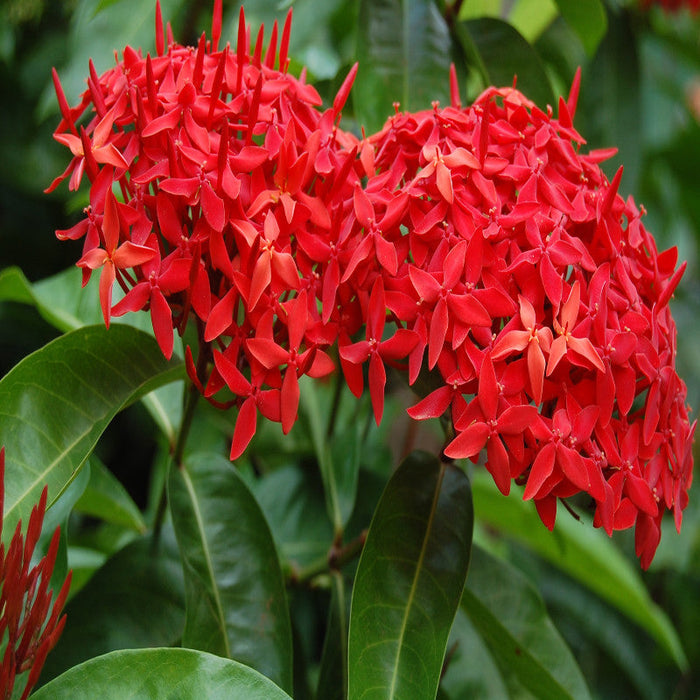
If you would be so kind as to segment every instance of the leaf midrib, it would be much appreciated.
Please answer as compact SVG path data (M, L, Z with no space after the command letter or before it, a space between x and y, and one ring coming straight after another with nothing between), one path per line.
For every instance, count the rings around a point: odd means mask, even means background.
M416 563L416 567L407 602L398 639L398 644L388 698L393 699L395 696L398 674L399 662L403 647L403 639L405 635L408 624L408 620L416 593L418 582L422 569L428 542L431 534L440 494L441 488L445 473L445 466L441 464L432 502L429 516L428 516L426 532L422 542L420 554Z
M196 521L198 534L199 532L203 552L211 585L212 596L214 600L222 634L225 652L227 657L231 659L231 651L228 636L226 630L226 622L224 614L223 607L214 572L213 561L205 534L204 523L201 510L194 485L186 468L181 468L180 472L186 487L192 506Z

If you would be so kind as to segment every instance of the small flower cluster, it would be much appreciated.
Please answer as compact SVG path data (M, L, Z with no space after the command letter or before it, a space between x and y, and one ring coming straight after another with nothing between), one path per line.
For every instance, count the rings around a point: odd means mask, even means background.
M470 108L461 108L453 71L453 106L392 116L381 132L360 141L337 126L355 74L353 68L329 110L321 111L315 89L286 73L289 15L277 53L277 27L265 52L260 33L253 49L242 11L236 51L218 49L222 3L216 2L211 43L203 35L196 49L177 45L157 14L155 58L127 48L115 67L100 77L92 70L80 105L70 109L55 78L63 119L55 135L75 156L54 187L66 177L76 189L84 172L92 184L86 218L58 237L85 240L81 265L85 280L101 267L100 294L104 318L149 308L157 341L168 358L173 350L173 328L182 334L190 318L197 324L198 356L185 349L189 378L214 405L238 407L230 458L240 457L255 432L258 413L290 430L297 417L300 376L322 377L336 368L327 351L335 347L347 384L359 396L366 378L377 423L382 416L387 366L405 370L410 385L425 387L422 400L408 411L415 419L450 416L456 434L444 451L450 457L476 459L485 447L486 465L501 491L508 494L512 480L523 484L546 526L553 528L557 501L584 491L594 500L596 523L608 532L636 525L637 551L647 567L658 544L663 508L673 509L678 527L692 477L692 438L684 385L675 372L675 327L667 305L682 275L674 250L659 253L633 201L617 195L621 172L609 183L598 166L611 152L580 153L583 140L573 127L579 76L568 101L560 100L558 118L537 108L515 89L488 89ZM116 279L126 295L113 307L111 294ZM90 106L95 111L86 127L77 125Z
M44 488L39 503L32 509L25 537L22 531L22 523L18 524L7 549L0 543L0 640L6 645L0 665L0 697L6 700L12 698L16 677L27 672L25 687L20 700L26 699L37 681L47 655L56 644L65 624L65 616L59 617L69 591L71 577L70 572L52 605L52 591L48 590L59 545L59 528L55 531L46 555L35 566L31 567L32 556L41 533L48 490ZM3 512L4 496L5 452L3 447L0 451L0 512Z

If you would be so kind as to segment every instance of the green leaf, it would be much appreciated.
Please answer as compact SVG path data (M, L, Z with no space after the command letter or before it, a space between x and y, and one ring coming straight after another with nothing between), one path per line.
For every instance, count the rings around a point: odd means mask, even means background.
M554 531L550 533L541 522L532 503L521 501L516 492L506 499L497 490L490 477L483 473L477 473L472 483L475 509L479 522L499 530L525 545L599 595L648 632L666 651L681 669L687 668L688 663L678 636L665 612L653 602L638 572L613 544L603 531L593 528L590 523L578 522L563 512L557 520Z
M157 387L182 376L182 362L164 359L154 339L131 327L116 325L109 330L102 327L87 327L66 334L25 358L0 381L0 435L6 447L7 464L3 537L9 537L20 518L26 520L44 485L48 483L50 503L56 499L76 475L114 415L127 405Z
M554 94L548 77L540 58L535 51L513 26L501 20L489 17L459 22L455 27L456 33L465 51L470 54L475 46L485 70L485 78L489 84L498 87L510 87L517 76L517 88L541 108L554 103Z
M184 382L172 382L153 391L143 397L142 401L151 416L166 438L171 449L174 449L177 440L177 436L182 417Z
M588 55L593 56L607 30L607 15L603 3L599 0L555 0L563 18L569 24L579 37Z
M19 268L11 267L0 272L0 300L13 301L32 305L49 324L61 331L66 332L90 325L102 325L103 317L99 302L98 276L94 275L86 288L81 291L82 275L80 268L73 267L35 283L30 283ZM182 402L182 389L179 385L159 388L143 397L144 405L173 447L176 439L176 427L180 423ZM152 329L149 313L129 313L124 316L112 319L112 323L131 325L151 335ZM121 290L114 289L114 303L122 296ZM179 349L180 341L176 335L175 344L176 354L183 355Z
M67 550L67 555L68 567L72 572L72 577L69 598L77 594L91 578L94 574L106 561L106 555L102 552L91 548L72 545L68 545Z
M461 606L457 613L450 635L444 673L440 683L438 698L457 700L468 698L488 699L492 698L509 699L509 692L504 679L485 641L477 631ZM525 700L528 696L523 689L523 694L518 695L518 700ZM516 693L510 692L511 697Z
M611 14L609 29L588 69L583 71L581 97L577 114L577 123L590 148L615 146L618 150L618 155L601 164L610 179L621 164L625 166L620 192L636 191L642 167L643 153L642 123L647 117L642 102L641 67L639 53L639 38L632 18L627 12Z
M0 272L0 300L15 301L35 306L41 317L54 327L65 332L87 325L102 324L103 320L99 299L97 276L93 277L87 287L81 291L82 275L80 268L73 267L34 283L29 282L22 271L17 267L10 267ZM118 323L124 322L123 317L114 321ZM126 319L132 319L136 315L130 314Z
M34 304L34 299L30 284L22 272L18 267L9 267L0 271L0 301L11 301L28 304Z
M581 656L589 655L595 646L619 676L626 675L632 687L629 691L639 698L655 699L668 697L672 694L668 688L664 689L665 674L659 673L661 666L658 662L655 642L648 636L639 634L638 627L596 595L590 590L573 581L550 565L543 564L542 571L538 572L537 584L553 617L574 648L578 648ZM603 672L599 668L598 676Z
M302 393L301 406L312 440L324 486L328 516L333 524L336 533L341 533L352 513L356 500L361 448L360 426L357 420L350 420L347 425L341 426L335 425L331 435L328 435L328 415L332 412L331 403L333 399L323 396L322 388L317 382L306 381L301 384ZM338 376L335 381L343 381ZM357 403L352 396L355 407Z
M355 421L334 435L326 443L329 454L330 468L333 472L339 504L339 520L344 528L352 514L356 501L362 443L361 436L361 425Z
M461 606L486 644L512 697L521 686L539 699L590 698L585 681L570 651L548 616L542 599L532 584L518 571L506 563L489 555L478 547L473 547L470 571Z
M150 536L137 539L109 558L69 602L66 608L66 625L57 645L48 656L42 675L43 682L88 659L117 649L166 646L176 644L180 638L184 621L184 586L178 550L171 530L164 528L157 542Z
M42 528L42 533L33 557L35 561L47 553L53 534L58 526L60 530L60 536L59 547L51 579L51 587L56 591L60 589L68 573L68 552L67 537L69 516L75 505L86 489L90 478L89 464L71 482L58 499L47 509Z
M462 595L470 555L473 519L469 482L463 471L426 453L413 453L399 467L389 482L375 512L357 571L351 606L349 637L349 700L391 698L430 698L436 695L449 632Z
M289 700L289 696L261 674L242 664L199 651L175 648L169 649L157 648L153 649L116 651L93 659L71 669L32 695L33 700L136 700L171 700L175 698L205 700Z
M252 484L256 497L271 526L276 541L283 556L294 569L302 569L322 560L327 561L328 553L333 540L333 530L324 508L324 495L318 474L312 469L289 465L279 468L257 480Z
M85 490L75 505L76 510L103 520L110 523L123 526L141 533L145 532L146 526L140 511L129 494L121 483L94 454L89 460L90 470L90 477Z
M342 574L335 570L331 575L332 592L321 663L316 697L325 700L345 700L347 696L348 677L347 652L348 617L346 587Z
M254 667L285 689L292 688L292 636L284 582L270 529L257 502L229 460L217 454L200 453L188 456L183 469L171 468L168 484L168 493L173 522L182 557L187 597L187 609L183 645L235 659Z
M559 12L554 0L516 0L508 16L508 20L523 36L530 43L534 42L545 30L557 16Z
M451 40L448 27L433 0L361 0L359 14L357 49L360 66L353 90L353 100L358 121L370 132L377 131L394 112L393 103L398 102L403 110L415 111L429 108L434 100L449 104L449 76Z

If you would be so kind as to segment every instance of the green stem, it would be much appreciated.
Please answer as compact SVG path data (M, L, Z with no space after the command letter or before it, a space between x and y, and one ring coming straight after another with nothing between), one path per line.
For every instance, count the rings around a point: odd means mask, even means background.
M344 566L358 557L361 553L367 538L368 530L364 529L357 537L346 544L338 547L334 544L329 553L328 560L328 567L332 570L339 570Z
M361 553L367 537L367 530L363 530L360 535L345 545L340 546L334 543L329 551L328 556L311 563L307 567L291 571L290 581L295 584L301 584L309 581L322 574L341 570L346 565L358 557Z
M185 400L185 405L181 424L174 452L173 453L172 461L179 469L183 469L183 459L185 446L192 424L195 410L200 394L197 388L190 383Z
M338 413L340 402L342 389L345 383L339 373L335 378L335 383L334 392L326 433L327 438L332 438Z
M197 388L192 382L188 382L185 387L184 408L175 446L168 466L168 470L174 466L182 470L185 447L192 425L196 407L200 394ZM156 541L159 537L167 509L167 490L168 472L166 471L160 497L154 519L153 536ZM207 361L200 349L197 365L197 373L200 377L203 373L203 365Z

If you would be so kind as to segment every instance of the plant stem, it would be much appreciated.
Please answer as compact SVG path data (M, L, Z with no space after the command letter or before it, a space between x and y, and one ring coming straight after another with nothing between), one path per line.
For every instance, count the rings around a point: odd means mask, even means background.
M195 410L200 394L194 384L190 383L185 397L185 404L177 441L175 447L172 458L172 463L180 469L183 469L183 459L185 446L192 424Z
M341 398L341 394L344 383L340 375L335 377L335 384L334 391L326 433L326 438L331 438L333 435Z
M185 445L192 425L196 407L200 394L198 389L192 382L188 382L185 387L183 414L181 420L176 442L167 470L175 467L182 470ZM158 540L167 509L167 488L168 472L166 472L154 520L153 533L154 540ZM203 354L200 349L197 371L200 376Z
M328 560L328 569L339 570L345 565L359 556L361 553L367 538L368 530L364 529L357 537L346 544L341 546L333 545L329 553Z
M308 566L292 572L290 578L291 582L297 584L304 583L313 579L319 575L335 571L340 571L341 568L355 559L359 556L364 546L367 536L367 531L365 528L356 538L344 545L340 546L335 543L332 545L327 557L314 562Z

